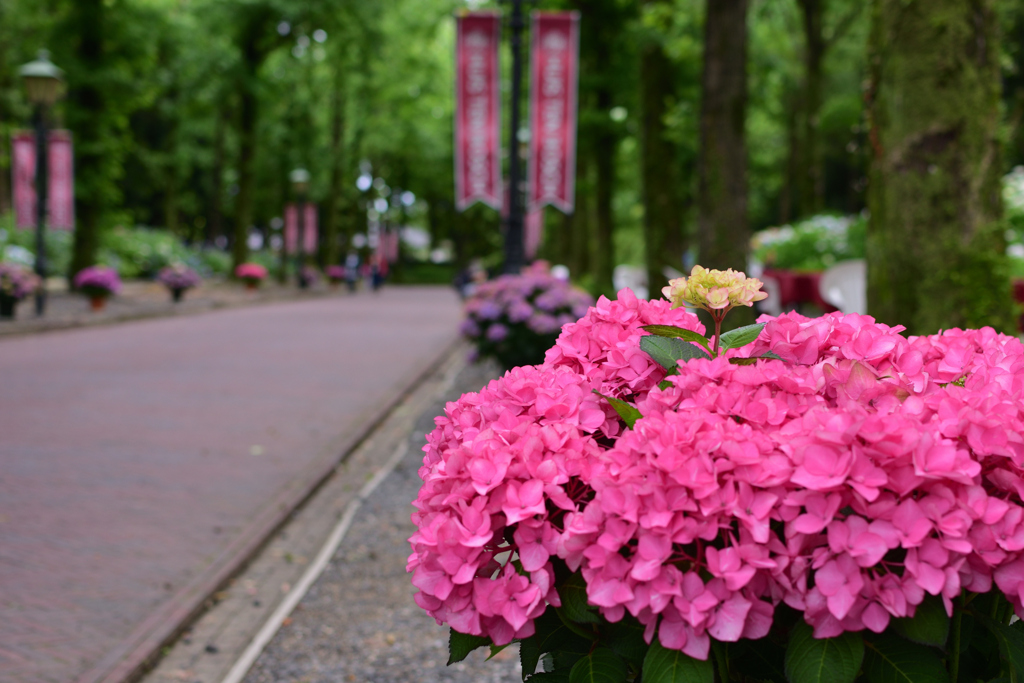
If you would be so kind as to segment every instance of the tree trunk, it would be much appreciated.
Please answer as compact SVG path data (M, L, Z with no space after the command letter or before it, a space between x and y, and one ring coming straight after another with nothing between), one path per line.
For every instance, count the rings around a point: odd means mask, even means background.
M223 179L225 155L225 140L226 112L222 109L217 112L215 124L211 192L209 211L209 217L206 240L208 244L213 244L217 238L224 234L223 223Z
M640 67L641 131L641 168L643 189L645 254L649 296L656 299L667 280L663 272L666 265L681 270L682 255L685 247L681 221L680 181L677 167L679 155L675 145L666 138L665 116L676 91L676 76L674 67L661 44L653 39L642 48ZM662 4L666 4L664 0L651 0Z
M334 84L332 95L330 161L331 167L330 188L325 202L324 221L322 240L322 259L325 264L339 264L338 235L339 231L340 205L344 190L344 180L343 176L345 115L344 79L345 69L344 65L339 64L336 68Z
M570 240L567 251L571 276L578 281L590 270L591 258L590 254L591 246L590 224L593 218L590 206L592 195L588 158L580 154L577 159L577 180L575 190L575 213L564 216L563 234Z
M823 166L819 145L820 116L823 96L823 64L827 48L824 32L824 18L826 10L826 0L799 0L802 11L805 42L804 59L804 87L802 120L803 130L803 143L801 147L801 170L799 187L800 213L803 218L818 213L823 206L825 186Z
M242 83L240 91L239 155L238 177L239 191L236 199L235 218L232 245L232 253L233 269L248 259L248 247L247 240L249 228L252 222L252 204L255 181L255 172L254 163L256 150L257 96L249 82L257 77L255 66Z
M698 201L699 263L706 268L745 270L750 238L747 211L747 154L744 135L747 77L747 32L746 19L748 0L708 0L705 27L705 43L700 124L701 142L698 158Z
M593 139L595 143L593 154L596 173L595 200L596 219L595 246L592 262L596 291L601 294L614 296L613 273L615 263L613 235L614 231L614 221L612 203L615 184L615 155L617 144L617 137L605 121ZM606 115L612 107L612 92L606 87L601 87L597 92L597 103L598 111Z
M990 325L1005 332L1015 329L1003 232L1000 226L1001 204L999 129L1000 109L999 46L993 0L929 0L928 4L891 0L875 0L871 42L870 137L873 153L869 190L868 269L868 311L883 323L905 325L911 334L931 334L941 329Z
M68 122L77 139L75 164L79 171L76 175L75 210L76 223L73 241L73 251L68 276L70 281L78 271L95 264L99 245L100 225L106 194L100 186L103 182L101 167L111 164L104 141L111 133L104 130L104 98L95 76L83 82L76 79L69 83L68 99L71 106L68 112ZM106 3L102 0L82 0L73 4L72 16L67 23L79 34L75 52L83 72L98 74L103 72L104 51L103 46Z

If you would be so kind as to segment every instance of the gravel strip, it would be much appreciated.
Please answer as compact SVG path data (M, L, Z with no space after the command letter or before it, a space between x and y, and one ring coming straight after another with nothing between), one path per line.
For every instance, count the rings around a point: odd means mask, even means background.
M298 683L326 683L495 682L510 683L522 680L517 647L511 646L486 663L487 650L478 650L464 661L447 668L448 627L438 625L412 601L414 591L404 567L409 553L408 537L413 533L410 503L416 496L421 483L417 471L421 463L425 433L433 428L433 417L443 412L445 400L453 400L466 391L476 391L497 374L494 367L476 365L467 367L456 379L449 395L426 410L416 424L406 456L363 505L334 558L245 677L246 683L276 683L283 680Z

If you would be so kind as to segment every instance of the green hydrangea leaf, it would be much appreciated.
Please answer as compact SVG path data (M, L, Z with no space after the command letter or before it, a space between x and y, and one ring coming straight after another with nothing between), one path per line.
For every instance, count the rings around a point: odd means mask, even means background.
M864 656L864 645L862 637L855 633L848 633L832 638L815 639L812 627L801 621L792 629L785 657L785 667L787 678L790 683L853 683L859 673Z
M723 350L739 348L753 342L758 336L766 323L758 323L741 327L722 334L719 346Z
M599 647L581 659L573 665L569 678L569 683L626 683L628 671L627 664L610 649Z
M642 677L644 683L714 683L714 668L710 660L698 660L680 651L664 648L656 638L650 646L643 662Z
M645 352L656 362L669 371L677 368L677 360L683 360L687 361L697 358L710 359L710 355L697 346L691 343L678 338L671 338L649 335L641 338L640 347Z
M485 636L478 636L460 633L451 628L449 642L449 655L448 665L464 660L472 651L478 648L492 644L491 639Z

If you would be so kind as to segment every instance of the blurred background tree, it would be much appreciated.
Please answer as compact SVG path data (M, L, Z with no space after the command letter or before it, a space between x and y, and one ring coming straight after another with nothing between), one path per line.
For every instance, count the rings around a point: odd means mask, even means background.
M436 272L449 276L475 258L492 267L501 262L500 216L482 206L457 214L452 204L453 12L460 8L502 8L495 0L188 0L0 0L0 224L11 243L9 134L28 125L30 112L16 70L44 46L67 75L68 96L54 111L56 122L75 133L77 222L70 272L103 258L138 225L212 252L228 249L234 261L272 258L265 245L278 238L283 205L292 198L287 172L300 165L312 172L310 200L320 204L321 265L338 262L353 246L378 198L388 201L380 221L423 229L432 250L445 246L453 261ZM540 256L569 266L574 278L595 292L612 293L614 266L628 264L645 273L655 296L667 277L696 261L721 267L747 268L748 234L824 214L855 217L866 209L873 150L867 106L883 107L893 52L880 51L877 32L871 70L868 61L872 15L887 12L887 0L727 0L540 0L536 9L576 9L582 14L576 214L567 217L549 208ZM1024 10L1016 0L942 0L954 7L987 7L990 138L999 153L987 171L987 187L1024 160ZM724 100L720 75L734 73ZM398 189L415 197L408 206L396 197ZM355 187L360 175L370 175L369 188ZM994 205L990 223L1001 221ZM983 249L999 251L998 239Z

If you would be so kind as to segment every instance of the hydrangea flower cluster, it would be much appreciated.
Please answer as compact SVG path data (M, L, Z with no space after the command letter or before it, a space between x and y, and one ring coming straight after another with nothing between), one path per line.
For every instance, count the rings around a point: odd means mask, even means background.
M157 277L158 281L165 285L170 291L180 290L184 290L196 287L201 283L201 278L196 272L184 264L176 263L161 269Z
M581 317L593 301L589 294L552 275L546 262L537 261L518 275L503 275L493 280L481 283L465 303L466 318L461 327L462 334L475 343L477 358L493 357L506 368L539 363L543 360L545 351L553 344L562 326Z
M652 392L639 407L644 416L601 457L605 466L590 483L597 495L585 510L568 516L563 542L570 567L582 566L590 600L613 622L628 610L668 647L705 659L710 637L720 641L762 637L771 626L774 607L781 601L802 612L818 638L865 629L881 633L893 617L911 616L926 594L942 597L948 612L961 589L987 593L994 581L1021 614L1024 589L1024 510L1022 506L1024 345L989 329L911 338L866 316L835 314L812 320L791 314L769 321L758 341L743 356L770 350L790 362L763 361L751 366L733 365L727 357L686 362L664 391Z
M0 262L0 295L19 301L25 298L35 291L39 285L40 279L35 273L21 265L7 262Z
M346 276L346 270L344 266L338 265L328 265L325 269L325 275L332 284L337 284L343 282Z
M425 482L416 501L413 519L419 531L410 539L413 549L407 569L413 573L417 604L462 633L487 634L498 645L533 633L532 621L550 604L559 605L550 558L558 552L565 513L577 511L594 494L589 485L604 447L599 444L621 433L620 418L594 390L608 395L641 398L666 377L666 371L638 348L643 325L666 322L702 332L698 318L684 310L672 310L668 302L638 300L627 288L615 302L603 297L580 321L567 324L542 366L516 367L477 393L470 393L448 405L429 437L420 477ZM518 574L509 559L514 552L528 576Z
M263 266L259 264L250 262L246 262L237 266L234 272L235 277L242 280L251 286L259 285L267 275L267 269Z
M121 288L121 281L117 271L112 268L100 265L96 265L85 268L76 274L73 281L75 286L90 297L108 297L119 292Z
M427 442L409 566L420 606L461 633L489 635L497 645L533 633L532 620L560 600L553 588L553 558L582 573L589 601L612 623L630 613L646 627L646 639L706 660L711 639L726 641L765 636L772 626L775 607L783 603L801 611L818 638L866 629L881 633L893 617L912 616L927 594L941 598L949 613L962 590L983 593L997 587L1024 616L1024 344L986 328L909 338L867 316L835 313L812 320L792 313L769 319L755 343L710 359L683 361L672 376L638 350L644 324L671 325L702 333L695 317L662 301L640 301L624 290L614 302L603 298L577 323L566 325L543 365L516 370L449 405ZM630 429L595 391L632 402L642 415ZM782 359L735 364L771 352Z

